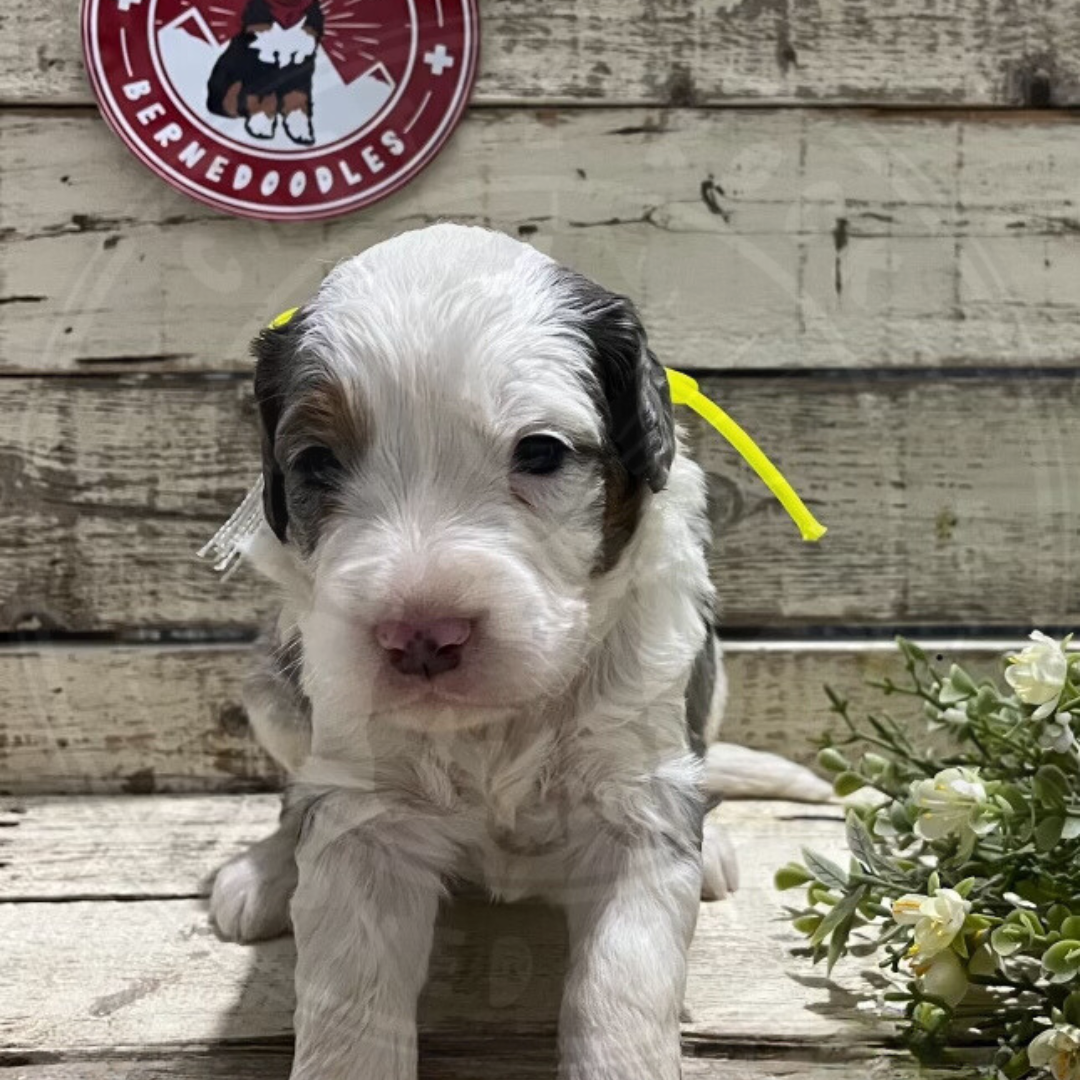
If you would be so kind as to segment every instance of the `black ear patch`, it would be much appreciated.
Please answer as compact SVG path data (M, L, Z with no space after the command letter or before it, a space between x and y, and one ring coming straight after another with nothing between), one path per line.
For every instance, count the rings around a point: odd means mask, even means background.
M610 441L630 481L630 492L644 481L654 493L662 489L666 483L676 449L673 410L665 370L648 346L647 336L632 301L607 290L575 272L560 269L560 277L592 347L593 371L599 391L599 404L604 416Z
M289 389L298 367L298 353L303 314L300 310L285 324L277 328L267 327L251 343L251 352L256 360L254 387L260 420L264 488L263 499L265 517L279 540L285 543L288 520L284 474L275 456L275 440L279 422L289 395Z

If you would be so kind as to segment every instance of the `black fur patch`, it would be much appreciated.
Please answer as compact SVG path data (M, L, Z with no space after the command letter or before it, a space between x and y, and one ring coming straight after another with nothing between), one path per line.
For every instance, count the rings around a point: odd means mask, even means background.
M275 456L275 438L282 413L288 400L298 361L298 350L303 313L299 312L281 328L265 328L252 342L251 351L256 360L254 387L260 420L264 488L263 499L265 517L279 540L285 543L288 520L284 473Z
M686 692L686 718L690 745L696 755L703 756L705 752L704 734L712 701L717 675L714 633L710 626L704 642L695 659Z
M593 384L589 386L605 424L608 444L604 468L606 499L604 514L604 542L599 571L610 569L635 531L643 499L643 485L655 493L665 486L675 452L674 418L665 370L648 347L646 334L633 303L572 271L559 268L557 286L566 294L571 311L591 344Z
M303 317L302 311L282 328L264 330L251 346L256 357L255 392L261 421L264 483L264 509L267 520L281 542L294 542L306 554L317 544L325 520L337 504L337 495L347 467L357 464L371 430L369 420L360 414L346 386L316 357L304 353L300 346ZM313 470L304 466L305 450L326 454L324 466Z

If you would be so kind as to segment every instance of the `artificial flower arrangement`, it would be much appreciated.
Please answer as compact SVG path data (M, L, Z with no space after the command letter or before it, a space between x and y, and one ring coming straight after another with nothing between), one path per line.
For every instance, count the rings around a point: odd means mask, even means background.
M977 682L956 664L943 674L916 644L900 639L908 679L873 683L885 695L915 704L944 750L924 750L910 728L883 710L856 721L848 702L830 690L828 696L844 730L825 739L818 762L834 774L834 790L842 797L864 791L847 811L847 839L852 858L847 870L811 850L776 874L779 889L806 888L806 906L788 909L795 927L807 937L811 956L832 966L844 955L878 956L889 987L878 999L884 1013L896 1020L906 1045L922 1058L953 1046L983 1047L989 1073L1008 1080L1050 1074L1057 1080L1080 1080L1080 750L1071 725L1080 723L1080 654L1068 652L1069 645L1035 631L1023 652L1005 658L1005 689L988 680Z

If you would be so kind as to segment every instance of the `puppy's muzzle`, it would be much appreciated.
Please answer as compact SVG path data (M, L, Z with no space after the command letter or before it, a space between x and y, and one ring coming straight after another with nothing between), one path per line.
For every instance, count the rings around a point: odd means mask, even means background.
M375 634L378 643L385 652L390 665L401 674L430 680L441 674L458 668L462 662L466 646L473 634L474 620L458 617L438 617L408 620L387 620L376 625Z

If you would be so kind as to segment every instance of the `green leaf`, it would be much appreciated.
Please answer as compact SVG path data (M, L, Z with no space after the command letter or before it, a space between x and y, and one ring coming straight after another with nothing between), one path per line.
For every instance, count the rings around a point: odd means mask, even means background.
M802 886L813 880L812 875L801 865L791 862L777 870L774 877L774 885L777 890L783 891Z
M1070 917L1071 913L1068 908L1059 903L1054 903L1044 915L1047 925L1053 929L1058 930L1064 925L1064 921Z
M966 899L969 895L976 881L975 877L968 877L955 885L954 889L962 898Z
M909 811L905 804L900 802L895 802L891 804L888 812L890 822L899 834L911 833L913 821L911 815L913 811Z
M1047 852L1053 849L1061 838L1065 819L1060 815L1051 815L1039 821L1034 832L1034 840L1037 851Z
M1033 936L1042 936L1045 932L1043 925L1035 913L1026 909L1018 909L1015 913L1016 920L1026 926Z
M1001 1067L1000 1072L1004 1080L1019 1080L1029 1072L1031 1067L1028 1058L1026 1048L1013 1055L1005 1065Z
M850 764L846 757L833 747L826 747L817 754L817 763L828 772L841 773L850 769Z
M844 890L848 883L847 875L839 866L827 858L803 847L802 853L806 868L812 873L817 880L832 888Z
M968 695L974 695L977 691L977 686L969 675L961 668L957 664L952 664L949 673L949 680L955 688Z
M819 882L815 881L808 886L807 893L808 902L812 905L822 904L830 907L834 905L838 902L839 898L836 894L831 892L827 886Z
M1080 939L1080 917L1070 915L1064 919L1058 928L1063 938Z
M1029 945L1031 941L1031 937L1026 927L1013 923L998 926L991 934L991 947L1000 957L1008 957Z
M929 876L927 883L927 893L932 896L936 894L941 887L940 876L938 872L934 869Z
M841 697L829 686L825 684L824 689L830 702L832 711L841 714L847 709L847 700Z
M839 797L846 797L866 786L866 780L853 771L844 771L837 776L833 783L834 792Z
M1064 1018L1067 1023L1076 1026L1080 1026L1080 991L1074 991L1066 998L1061 1007Z
M1033 791L1037 799L1044 805L1053 809L1064 810L1069 792L1069 782L1065 774L1058 766L1051 764L1045 764L1039 768L1033 781Z
M846 896L830 909L812 935L810 939L810 946L820 946L832 933L837 927L846 921L849 923L866 892L865 886L861 886L850 895Z
M845 920L834 929L829 941L827 956L827 975L830 975L836 963L843 954L852 925L853 916Z
M998 791L996 797L1004 799L1017 815L1026 815L1029 811L1027 795L1014 785L1004 785Z
M862 766L873 776L879 776L888 769L890 762L885 758L875 753L869 751L863 754L861 761Z
M871 836L864 822L857 812L853 810L849 810L846 816L846 837L849 848L858 860L867 868L872 868L878 864L878 859Z
M792 925L798 932L808 936L812 935L823 920L823 916L818 913L801 915L792 921Z
M1052 976L1051 981L1057 982L1068 981L1080 970L1080 941L1073 939L1064 939L1049 947L1043 954L1041 961L1044 968Z
M896 644L905 657L914 662L927 662L927 655L923 649L913 642L899 635L896 639Z

